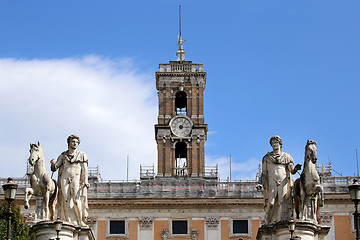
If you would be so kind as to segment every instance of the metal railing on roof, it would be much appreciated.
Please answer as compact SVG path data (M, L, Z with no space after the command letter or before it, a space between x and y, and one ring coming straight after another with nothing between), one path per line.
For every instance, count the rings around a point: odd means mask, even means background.
M204 166L204 177L206 178L213 179L217 179L218 177L218 165L214 166Z
M154 165L140 165L140 178L141 180L150 179L154 179L155 176Z

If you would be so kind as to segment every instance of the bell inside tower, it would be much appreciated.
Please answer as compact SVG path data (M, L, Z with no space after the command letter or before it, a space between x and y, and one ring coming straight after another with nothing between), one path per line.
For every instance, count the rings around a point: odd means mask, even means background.
M185 92L184 91L180 91L176 93L175 100L175 115L187 115L187 96Z
M187 147L186 143L182 142L178 142L175 146L175 175L178 176L187 176L188 172L187 165Z

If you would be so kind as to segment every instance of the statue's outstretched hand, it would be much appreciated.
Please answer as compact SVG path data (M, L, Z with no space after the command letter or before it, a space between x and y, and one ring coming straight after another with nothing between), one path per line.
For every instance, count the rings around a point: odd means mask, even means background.
M56 171L55 160L53 159L50 161L51 165L51 171L55 172Z
M300 164L298 164L293 168L297 171L301 170L302 165Z

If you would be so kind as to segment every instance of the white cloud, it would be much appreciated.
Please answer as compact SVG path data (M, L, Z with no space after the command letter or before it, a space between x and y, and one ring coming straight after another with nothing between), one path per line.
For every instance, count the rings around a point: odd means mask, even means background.
M104 179L126 179L126 156L130 154L130 164L129 179L139 178L139 164L156 164L156 144L154 138L154 125L156 121L157 105L155 85L152 73L141 73L133 65L130 59L115 61L105 59L95 56L87 56L82 58L54 59L42 60L0 59L0 125L1 177L14 176L24 176L26 169L26 161L30 142L40 141L44 151L48 169L50 159L55 158L67 148L66 141L67 136L74 133L78 134L81 138L80 150L85 152L89 157L89 166L99 165L101 173Z
M254 180L256 176L256 173L258 173L258 168L261 161L257 159L253 158L249 159L244 162L239 162L234 159L232 159L231 168L231 179L234 180ZM209 166L213 166L218 165L218 169L221 180L226 180L230 175L230 158L229 156L223 157L225 156L216 157L207 155L206 158L206 165Z

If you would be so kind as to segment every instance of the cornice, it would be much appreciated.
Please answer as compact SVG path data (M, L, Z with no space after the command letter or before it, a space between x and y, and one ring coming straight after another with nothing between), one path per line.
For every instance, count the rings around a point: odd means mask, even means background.
M178 77L189 76L206 76L206 72L156 72L156 77L161 76Z
M249 198L218 199L213 198L201 199L162 199L164 198L158 199L110 199L105 198L101 199L89 199L89 203L90 209L95 208L111 208L116 207L139 208L146 208L155 207L160 209L169 208L229 208L239 206L256 206L260 207L264 204L262 198Z

